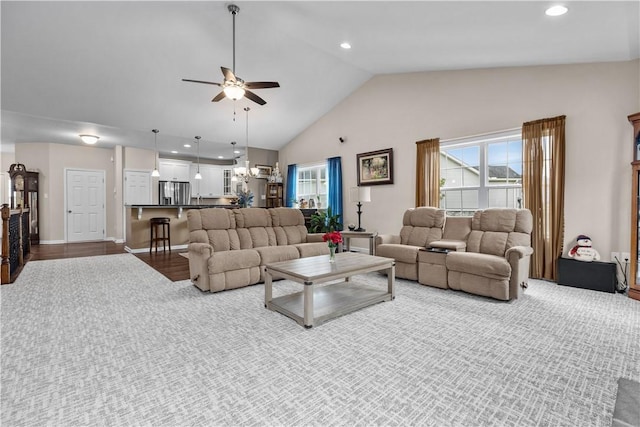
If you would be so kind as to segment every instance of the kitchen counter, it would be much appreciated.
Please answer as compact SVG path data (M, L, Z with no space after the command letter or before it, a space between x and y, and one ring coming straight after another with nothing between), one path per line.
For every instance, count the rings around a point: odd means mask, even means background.
M210 205L201 204L197 205L192 204L186 205L169 205L147 204L135 204L133 205L126 205L125 208L137 209L138 215L138 219L142 219L142 213L144 209L177 209L177 218L181 218L184 209L192 209L215 208L237 208L240 206L236 204L235 205L229 204L224 205L220 204Z
M125 223L126 232L125 241L125 249L130 252L144 252L149 250L150 236L150 232L149 219L155 217L165 217L170 218L171 250L183 250L187 248L189 241L189 233L186 215L183 214L185 210L193 209L214 208L238 208L238 205L167 205L135 204L125 206L126 210Z

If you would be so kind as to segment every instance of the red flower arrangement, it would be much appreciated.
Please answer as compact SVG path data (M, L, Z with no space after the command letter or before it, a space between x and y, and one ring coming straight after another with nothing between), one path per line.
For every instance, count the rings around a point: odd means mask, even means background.
M341 233L338 231L332 231L330 232L326 232L323 236L323 241L328 242L329 247L337 247L338 244L343 242Z

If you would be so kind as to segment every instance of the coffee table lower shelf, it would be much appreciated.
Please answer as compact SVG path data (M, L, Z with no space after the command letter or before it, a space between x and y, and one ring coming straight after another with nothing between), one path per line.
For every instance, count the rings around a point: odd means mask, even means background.
M377 303L392 300L392 296L389 292L352 282L351 280L319 287L313 287L313 326L318 325L326 321L360 309ZM266 304L267 308L290 317L302 326L311 327L304 322L304 292L298 292L274 298Z

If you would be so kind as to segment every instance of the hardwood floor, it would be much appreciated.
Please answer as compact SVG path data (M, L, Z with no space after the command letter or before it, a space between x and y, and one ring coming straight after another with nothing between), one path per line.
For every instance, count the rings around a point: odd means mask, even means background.
M87 243L73 243L49 245L32 245L31 250L30 261L41 260L46 260L81 257L127 253L124 248L124 244L117 244L113 242L91 242ZM133 254L172 281L189 280L189 268L188 259L179 255L177 251L167 252L168 253L161 252L149 254L149 252L138 253Z

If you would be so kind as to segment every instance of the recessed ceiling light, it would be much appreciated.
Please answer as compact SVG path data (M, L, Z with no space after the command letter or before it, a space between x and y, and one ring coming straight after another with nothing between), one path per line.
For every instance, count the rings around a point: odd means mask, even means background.
M191 145L189 144L184 144L183 146L186 148L191 148Z
M234 150L234 154L238 154L241 152L238 150Z
M561 5L557 5L549 8L545 11L545 14L549 16L560 16L566 13L567 13L568 9L567 7Z
M96 143L100 137L93 135L81 134L83 135L79 135L82 141L86 144L92 145Z
M219 154L218 159L224 159L224 156L220 155Z
M350 43L346 42L342 42L340 45L341 48L346 49L351 49L351 47L352 47Z
M177 154L178 152L179 151L172 150L171 153L173 154Z

